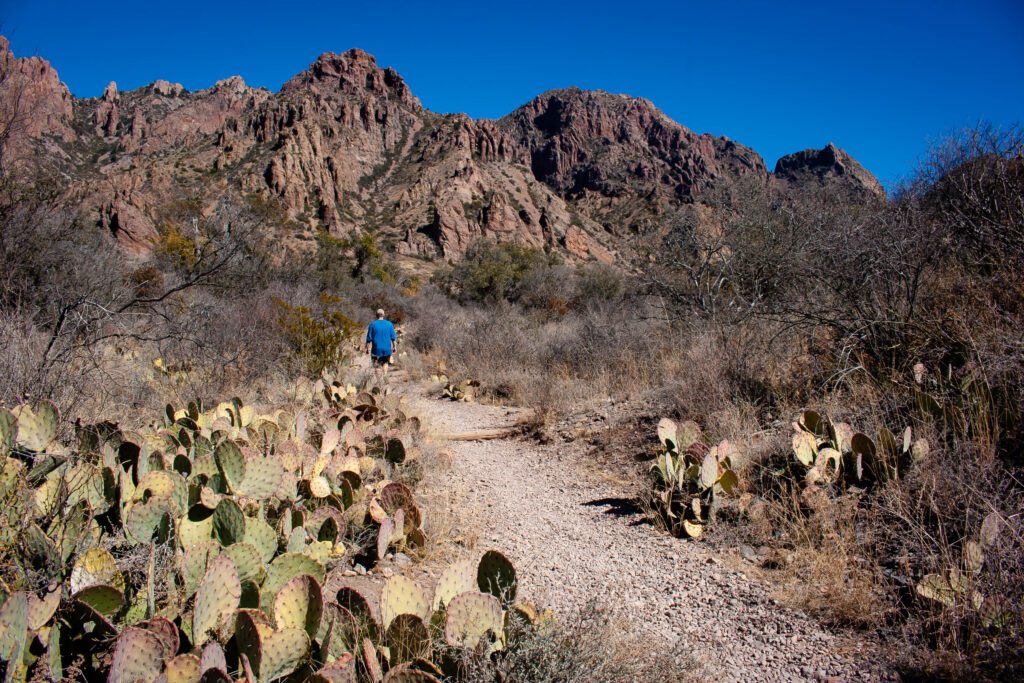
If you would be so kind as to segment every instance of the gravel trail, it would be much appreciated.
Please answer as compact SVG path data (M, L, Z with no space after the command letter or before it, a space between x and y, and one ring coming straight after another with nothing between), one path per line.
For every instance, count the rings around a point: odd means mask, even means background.
M466 523L478 529L478 550L496 548L507 554L517 566L521 593L538 604L568 615L595 599L609 607L637 633L669 644L678 642L698 653L719 681L854 681L883 679L867 645L826 631L808 616L779 605L770 595L770 587L724 565L713 553L699 544L666 536L645 523L620 486L600 476L584 460L587 448L581 443L542 446L519 438L449 442L452 464L446 487L457 498ZM516 421L516 409L454 402L429 397L421 386L406 384L402 388L413 414L419 415L427 430L437 434L503 427Z

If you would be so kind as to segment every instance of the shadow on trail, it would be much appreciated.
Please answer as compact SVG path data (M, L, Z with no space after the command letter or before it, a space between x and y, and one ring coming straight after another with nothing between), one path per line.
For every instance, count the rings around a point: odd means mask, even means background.
M642 526L651 524L650 520L644 516L644 511L638 504L636 500L630 498L614 497L607 497L593 500L583 503L584 506L593 507L602 507L607 508L604 512L609 515L617 517L637 517L629 523L632 526Z

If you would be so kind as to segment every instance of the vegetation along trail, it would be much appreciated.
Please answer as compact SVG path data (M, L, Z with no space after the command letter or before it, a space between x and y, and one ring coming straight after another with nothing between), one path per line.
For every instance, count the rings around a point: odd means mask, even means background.
M475 527L479 545L507 553L519 571L521 592L539 605L552 607L558 614L572 614L593 602L613 610L615 618L650 642L677 643L694 655L721 680L750 681L844 680L882 680L866 661L871 648L826 632L805 615L775 603L767 587L727 567L708 550L697 544L665 535L648 525L624 492L586 466L584 447L576 444L541 445L510 436L502 439L451 441L450 487L464 513L463 527ZM429 396L422 386L406 385L404 389L414 413L421 416L428 431L444 434L497 429L515 423L518 411L508 408L442 400Z

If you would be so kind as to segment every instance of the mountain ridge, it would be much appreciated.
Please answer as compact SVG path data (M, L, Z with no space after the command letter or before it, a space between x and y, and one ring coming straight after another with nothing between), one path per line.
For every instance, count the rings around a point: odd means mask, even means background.
M96 98L75 98L50 64L39 57L17 58L0 36L0 104L6 113L21 107L32 115L4 142L3 159L28 167L46 167L67 181L66 201L84 222L107 229L128 254L146 256L175 217L167 209L186 202L205 219L213 219L225 199L254 198L277 205L290 230L277 236L293 249L310 249L319 230L340 238L371 231L397 256L424 259L457 259L480 237L560 250L575 258L612 262L628 251L628 242L700 216L708 195L747 179L784 189L814 184L837 187L862 200L885 196L880 183L851 157L834 146L783 156L772 174L756 151L724 137L698 134L671 119L647 99L568 87L542 93L499 119L474 119L465 114L438 114L424 108L400 74L361 49L323 54L275 91L251 87L236 75L194 92L165 80L120 93L113 82Z

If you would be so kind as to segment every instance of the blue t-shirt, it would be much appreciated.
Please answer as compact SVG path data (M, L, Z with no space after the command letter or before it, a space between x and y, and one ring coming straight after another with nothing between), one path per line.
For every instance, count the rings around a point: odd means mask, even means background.
M371 344L371 355L375 357L383 357L392 355L392 343L396 338L396 332L394 326L390 321L383 319L378 319L371 323L368 327L366 342Z

